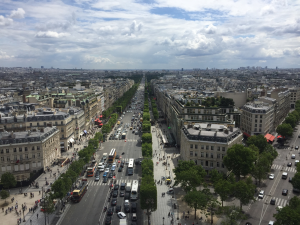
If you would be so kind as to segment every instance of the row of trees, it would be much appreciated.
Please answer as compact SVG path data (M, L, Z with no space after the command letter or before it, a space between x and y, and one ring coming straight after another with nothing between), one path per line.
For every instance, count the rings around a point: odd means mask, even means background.
M112 129L115 124L116 124L118 116L117 113L114 113L113 115L112 113L109 119L106 124L105 123L102 127L102 132L105 133L109 133Z

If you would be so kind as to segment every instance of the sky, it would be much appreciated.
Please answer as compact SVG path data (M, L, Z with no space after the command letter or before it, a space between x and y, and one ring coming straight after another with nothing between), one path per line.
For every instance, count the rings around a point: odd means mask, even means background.
M243 66L259 66L273 68L300 68L300 0L127 0L0 0L0 67L39 67L98 69L176 69L237 68Z

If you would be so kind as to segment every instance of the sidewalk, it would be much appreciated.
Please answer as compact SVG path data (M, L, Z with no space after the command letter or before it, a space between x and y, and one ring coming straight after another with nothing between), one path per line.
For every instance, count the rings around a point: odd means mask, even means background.
M157 210L151 214L151 225L167 224L180 224L185 225L200 224L207 225L211 223L205 221L205 216L198 209L196 215L197 220L194 220L194 209L189 207L186 203L182 200L185 194L183 190L178 186L173 188L175 193L173 199L172 195L167 193L169 188L164 181L157 185ZM158 180L162 181L162 177L170 176L170 178L172 181L172 186L174 183L174 176L173 170L177 165L180 158L179 150L174 147L165 148L161 144L160 137L163 132L167 137L171 137L171 136L167 127L166 124L161 124L161 126L151 126L152 139L153 143L153 152L155 156L153 157L154 169L154 178L158 183ZM221 221L218 217L214 216L213 218L214 222L213 224L220 225ZM162 161L157 158L163 158L164 155L169 165L163 166ZM165 193L165 197L162 196L162 193ZM190 217L185 219L185 215L186 216ZM176 209L174 208L174 204L176 205ZM202 221L198 219L202 217ZM155 163L159 162L158 165ZM171 222L173 218L173 223Z
M39 183L39 188L26 186L22 188L22 192L27 194L26 198L23 194L19 194L19 188L10 189L10 198L6 199L7 205L3 206L5 201L1 198L0 201L1 208L4 207L4 212L0 211L0 225L13 225L17 224L17 219L21 218L21 224L28 225L36 225L45 224L45 215L47 216L46 224L55 225L64 211L70 207L70 204L66 204L65 208L62 212L60 207L52 214L48 216L48 214L44 214L41 210L39 203L37 209L33 212L29 212L30 208L34 207L36 201L42 199L42 187L46 191L51 186L46 184L46 179L49 183L53 183L59 176L59 174L64 173L68 168L69 164L62 167L59 164L49 168L52 170L52 174L49 172L43 173L34 181ZM78 139L72 148L65 152L62 152L61 157L69 157L70 160L78 147L78 152L88 145L88 139L93 137L94 135L90 134L89 137L84 137L82 141L79 144ZM26 204L27 208L24 212L24 216L22 211L21 215L17 216L15 209L5 215L5 210L9 207L15 207L16 203L18 203L18 211L22 209L22 204ZM30 193L34 194L33 198L30 197ZM11 198L15 197L14 198L14 202L12 204ZM52 175L56 172L56 178ZM25 217L25 222L22 221L24 217ZM99 131L98 128L95 133ZM78 156L75 158L78 159Z

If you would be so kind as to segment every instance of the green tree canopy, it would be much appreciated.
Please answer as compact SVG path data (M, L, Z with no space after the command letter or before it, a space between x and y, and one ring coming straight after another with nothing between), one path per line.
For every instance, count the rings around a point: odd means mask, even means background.
M282 123L284 124L279 125L276 130L277 133L284 137L291 136L292 136L293 132L293 129L291 125L286 123Z
M287 117L286 116L285 123L290 124L292 128L295 128L297 123L297 118L291 114Z
M249 177L245 180L241 180L236 183L234 187L235 192L234 193L236 198L240 200L240 210L242 210L242 205L246 205L250 203L251 200L254 200L255 189L255 185L252 182L251 178Z
M17 183L17 182L13 174L8 172L6 172L2 174L1 178L1 182L4 188L7 189L11 187L15 187Z
M234 185L229 181L225 179L219 179L214 185L215 192L219 195L221 200L222 206L223 208L223 203L229 196L229 195L233 193L233 191Z
M241 175L245 176L250 173L253 169L254 165L254 161L256 160L256 154L251 148L245 147L240 144L236 144L227 150L227 154L226 155L223 159L224 164L227 168L228 170L233 172L236 176L239 181Z
M261 135L254 135L248 138L247 143L248 146L252 145L256 146L259 150L259 154L260 153L264 152L267 147L270 144L267 141L267 140L264 136L260 134Z
M142 143L151 143L152 145L152 137L151 133L144 133L142 136Z
M289 203L285 207L281 209L277 209L277 213L274 214L273 216L274 216L276 220L274 224L275 225L298 225L300 220L300 201L299 197L295 196L294 197L290 199Z
M67 190L65 188L64 181L61 179L56 180L53 184L52 183L51 189L54 193L54 197L57 198L61 199L67 194Z
M297 172L292 179L292 184L294 189L295 188L299 190L300 190L300 172Z
M5 203L6 203L6 199L10 196L10 193L9 192L5 190L1 190L0 193L1 199L5 199Z
M142 156L145 157L151 157L152 155L152 144L150 143L142 143Z
M272 163L272 156L269 154L271 153L264 152L259 155L257 159L253 169L251 172L252 176L257 180L258 180L260 186L260 184L262 179L266 179L267 178L267 174L270 170Z
M202 192L203 191L192 190L185 195L183 199L187 203L189 207L193 208L195 213L195 220L196 218L196 211L199 209L204 209L206 206L208 201L208 197L206 193Z

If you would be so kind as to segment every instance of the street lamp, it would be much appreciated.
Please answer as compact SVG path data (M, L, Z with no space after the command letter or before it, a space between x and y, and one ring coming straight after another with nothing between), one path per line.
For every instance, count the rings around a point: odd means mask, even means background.
M23 222L25 222L25 218L24 214L25 208L25 204L22 208L23 214Z
M163 216L163 225L164 225L164 220L165 218Z
M147 206L149 205L153 205L154 204L154 200L152 199L147 199L146 202ZM148 225L150 225L150 220L151 210L149 213L149 207L147 207L147 212L148 220Z

